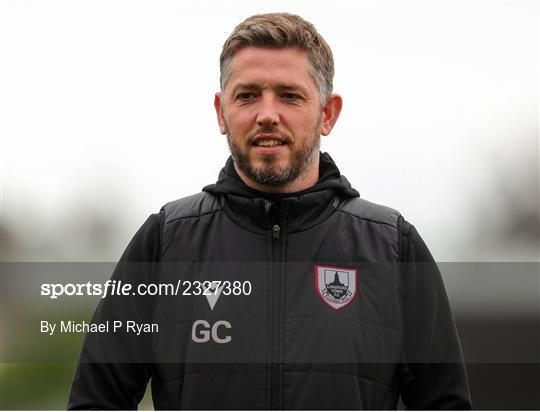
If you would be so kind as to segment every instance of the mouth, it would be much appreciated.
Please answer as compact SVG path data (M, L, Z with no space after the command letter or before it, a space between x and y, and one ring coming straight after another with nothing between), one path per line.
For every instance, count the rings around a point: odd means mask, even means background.
M261 134L256 137L252 142L252 146L263 148L275 148L280 146L284 146L288 143L285 139L278 135L268 134Z

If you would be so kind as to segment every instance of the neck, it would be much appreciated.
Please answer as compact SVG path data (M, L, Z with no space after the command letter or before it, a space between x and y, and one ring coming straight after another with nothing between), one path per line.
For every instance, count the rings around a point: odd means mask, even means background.
M234 164L235 170L242 181L249 187L259 191L273 193L293 193L301 191L313 186L316 184L319 178L319 155L318 153L306 170L293 180L281 186L274 186L261 184L251 179L238 168L236 164Z

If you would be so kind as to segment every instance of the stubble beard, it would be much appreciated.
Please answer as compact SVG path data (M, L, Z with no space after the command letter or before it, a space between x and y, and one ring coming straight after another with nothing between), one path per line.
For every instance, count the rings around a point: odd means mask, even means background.
M320 124L317 124L312 133L311 139L307 139L305 144L293 152L289 164L284 167L277 167L278 159L274 154L262 155L263 167L254 167L250 160L249 155L236 144L230 136L228 127L226 126L227 134L227 139L231 155L236 166L249 178L258 184L276 187L284 186L293 181L308 170L309 167L315 159L320 149Z

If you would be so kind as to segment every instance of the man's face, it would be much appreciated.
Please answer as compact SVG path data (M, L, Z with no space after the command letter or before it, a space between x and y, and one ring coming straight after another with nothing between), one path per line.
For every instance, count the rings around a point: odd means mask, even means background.
M313 78L308 71L308 58L306 52L296 48L270 49L255 47L246 47L237 52L232 59L230 74L221 96L216 96L215 104L221 131L228 139L230 150L236 165L246 176L259 184L270 186L282 186L292 181L312 167L314 159L318 159L322 115L319 90Z

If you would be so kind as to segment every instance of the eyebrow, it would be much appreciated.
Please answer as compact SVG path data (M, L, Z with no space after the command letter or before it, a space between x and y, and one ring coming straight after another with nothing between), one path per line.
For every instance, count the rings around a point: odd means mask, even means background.
M300 85L296 84L280 83L270 88L280 90L286 90L290 91L291 90L298 91L304 94L308 94L306 89ZM240 89L249 90L257 90L261 89L261 85L254 83L238 83L233 89L233 93Z

